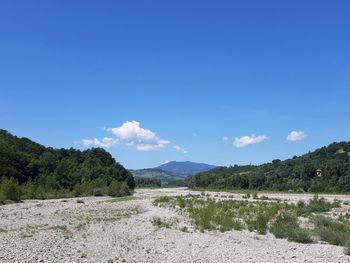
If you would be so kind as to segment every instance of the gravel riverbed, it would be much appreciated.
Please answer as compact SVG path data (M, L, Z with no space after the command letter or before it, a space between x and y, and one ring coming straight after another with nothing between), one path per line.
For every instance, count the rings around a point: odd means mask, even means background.
M259 235L255 233L246 231L230 231L223 233L217 231L201 232L195 229L186 215L167 208L153 206L152 202L156 197L165 195L172 196L192 194L201 194L181 188L170 188L168 189L137 189L134 195L135 199L121 202L109 202L113 198L105 197L94 197L50 200L29 200L22 203L0 206L0 262L119 262L266 262L271 263L278 262L320 262L335 263L350 262L350 257L345 255L342 247L322 243L308 244L301 244L275 238L271 235ZM312 195L302 194L283 194L267 193L266 196L295 202L312 198ZM237 193L209 193L212 197L223 198L242 199L242 195ZM160 228L151 223L156 217L172 224L169 228ZM326 195L326 199L332 200L350 201L350 196L342 195ZM188 232L181 231L182 227L187 227Z

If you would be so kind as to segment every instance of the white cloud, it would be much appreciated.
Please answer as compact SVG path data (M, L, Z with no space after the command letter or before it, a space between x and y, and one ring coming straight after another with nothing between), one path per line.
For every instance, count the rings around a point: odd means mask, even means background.
M90 139L83 139L82 141L81 139L81 144L84 146L91 146L94 142L94 140Z
M256 144L261 142L267 139L267 136L263 135L256 136L253 134L250 136L236 137L234 143L233 143L236 148L243 148L247 146L252 144Z
M297 141L305 139L308 136L302 131L292 131L287 137L286 139L289 141Z
M98 147L107 148L108 148L117 144L118 144L119 140L114 138L106 137L104 137L101 141L95 138L94 141L94 145Z
M188 151L181 147L177 145L174 145L173 147L176 151L180 151L184 153L184 154L188 153Z
M223 144L228 144L229 138L227 136L223 136L222 139L222 141L225 143Z
M110 138L111 137L106 137L101 140L97 139L98 138L90 139L85 139L81 140L81 144L84 146L92 146L97 147L108 148L114 145L118 144L118 139Z
M134 121L128 121L123 124L119 127L110 128L104 129L107 131L112 133L115 137L106 137L101 140L96 138L92 139L83 139L80 143L84 146L91 146L107 148L118 144L122 144L133 147L140 151L154 151L162 149L168 144L170 143L170 141L159 138L153 131L140 127L140 122Z
M150 130L146 129L140 127L140 122L134 121L129 121L125 122L122 126L113 128L109 128L106 130L113 133L120 141L129 146L133 146L140 151L152 151L159 150L165 147L170 141L159 138L156 134Z
M135 121L129 121L118 127L105 129L112 133L116 138L106 137L101 140L96 138L92 139L85 139L81 141L82 145L87 146L94 146L99 147L108 148L117 144L123 144L134 147L140 151L151 151L158 150L163 148L171 142L160 138L153 132L147 129L141 128L139 122Z

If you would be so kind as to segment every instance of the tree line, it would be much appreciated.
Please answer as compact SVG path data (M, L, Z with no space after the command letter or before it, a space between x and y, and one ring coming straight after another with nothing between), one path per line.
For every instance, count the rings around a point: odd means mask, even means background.
M135 188L135 182L132 174L121 165L115 161L111 154L101 148L94 148L83 151L71 148L69 149L56 149L49 147L45 147L26 138L19 138L4 130L0 130L0 202L6 199L11 199L16 201L22 198L53 198L69 196L79 196L92 195L97 188L104 194L109 194L115 196L120 196L128 194Z
M254 165L222 167L198 174L194 176L187 181L187 185L192 188L231 189L244 189L267 190L306 192L350 192L350 142L341 142L339 143L333 143L326 147L321 148L298 157L296 156L290 159L283 161L277 159L262 165Z

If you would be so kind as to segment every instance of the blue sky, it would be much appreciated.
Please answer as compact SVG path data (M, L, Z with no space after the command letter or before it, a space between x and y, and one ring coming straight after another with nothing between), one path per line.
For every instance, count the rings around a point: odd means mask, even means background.
M87 148L96 145L103 145L127 168L153 167L170 160L189 160L220 165L262 163L278 158L283 159L304 153L335 141L350 140L350 84L350 1L34 1L11 1L0 3L0 127L20 136L25 136L47 146ZM285 138L293 131L297 132L289 139Z

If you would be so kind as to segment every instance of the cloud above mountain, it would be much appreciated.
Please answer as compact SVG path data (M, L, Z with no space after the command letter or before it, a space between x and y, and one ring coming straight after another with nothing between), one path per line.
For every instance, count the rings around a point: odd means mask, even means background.
M305 132L301 131L291 131L289 135L288 135L286 139L289 141L299 141L305 139L307 136Z
M266 137L268 136L262 135L257 136L253 134L250 136L248 136L236 137L233 144L236 148L243 148L248 146L249 145L260 143L268 138Z
M189 153L188 152L187 150L183 148L178 145L174 145L173 148L177 151L179 151L185 154Z
M83 139L81 142L82 145L87 146L91 146L108 148L115 145L120 144L130 146L140 151L156 151L165 148L171 141L159 138L156 133L148 129L143 128L140 126L140 122L134 120L132 121L128 121L124 123L118 127L107 128L106 130L114 135L114 138L106 137L101 140L95 138L93 139Z

